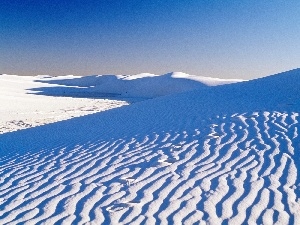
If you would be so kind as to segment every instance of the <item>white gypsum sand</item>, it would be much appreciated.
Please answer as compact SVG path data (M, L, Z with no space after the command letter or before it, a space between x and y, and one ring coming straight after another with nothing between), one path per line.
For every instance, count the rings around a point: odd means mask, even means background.
M101 75L81 77L72 75L55 77L47 76L27 76L5 75L0 75L0 99L1 103L0 114L0 134L21 129L42 125L85 115L127 105L129 101L140 101L146 99L193 89L203 86L217 85L241 81L236 79L226 80L214 78L207 78L190 75L182 73L172 73L164 75L145 74L134 75ZM197 79L197 82L192 81Z
M41 95L33 95L34 91L29 91L34 88L60 87L61 85L50 84L38 82L39 81L63 79L72 79L80 77L69 76L48 78L40 76L37 77L29 76L1 75L0 78L0 100L1 104L0 113L0 134L21 129L42 125L68 119L93 113L129 104L125 101L102 99L81 98L65 97L63 96L57 97Z
M285 73L251 81L214 87L202 86L197 89L150 99L135 103L131 105L41 126L0 135L0 224L6 224L56 224L203 224L296 224L300 219L300 179L299 172L300 165L299 154L300 70L293 70ZM52 88L40 90L45 94L50 95ZM137 87L131 94L136 93Z

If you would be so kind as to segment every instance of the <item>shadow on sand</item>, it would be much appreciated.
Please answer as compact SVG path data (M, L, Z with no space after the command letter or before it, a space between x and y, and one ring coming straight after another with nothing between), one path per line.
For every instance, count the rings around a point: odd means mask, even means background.
M40 79L35 81L38 82L57 85L60 85L53 87L44 87L29 89L31 94L51 96L71 97L80 98L101 98L117 100L125 100L131 102L135 102L143 100L176 93L207 87L205 84L194 80L182 78L174 78L172 73L159 76L147 76L134 79L126 79L130 76L102 75L93 75L70 79Z

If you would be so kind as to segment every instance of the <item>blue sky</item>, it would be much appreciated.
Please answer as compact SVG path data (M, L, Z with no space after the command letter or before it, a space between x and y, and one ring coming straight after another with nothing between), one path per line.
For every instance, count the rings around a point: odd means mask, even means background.
M0 0L0 73L27 75L47 74L54 75L74 74L78 75L101 74L133 74L145 72L161 74L173 71L179 71L197 75L227 78L242 78L249 79L268 75L300 67L300 1L292 0L288 1L234 0L188 0L182 1L166 0L23 0Z

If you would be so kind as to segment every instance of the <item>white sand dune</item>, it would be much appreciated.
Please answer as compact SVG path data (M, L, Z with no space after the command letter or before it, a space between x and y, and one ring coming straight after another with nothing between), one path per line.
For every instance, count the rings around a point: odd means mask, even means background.
M300 157L299 127L300 93L300 70L293 70L285 73L251 81L214 87L207 87L139 102L131 105L46 125L0 135L0 224L205 224L297 224L300 220ZM47 88L47 95L51 93Z
M32 95L33 91L29 90L36 88L63 88L63 85L45 83L41 83L46 80L69 79L74 79L79 77L68 76L64 77L58 77L36 76L38 77L28 76L2 75L0 77L0 100L1 104L0 111L0 134L13 131L37 126L85 115L129 104L127 102L119 100L107 99L96 99L63 97L65 96L58 97L39 95Z
M21 129L42 125L98 112L126 105L130 102L135 102L170 94L206 87L242 81L237 79L227 80L215 78L200 77L177 72L163 75L144 74L130 75L107 75L81 76L72 76L74 75L53 77L49 76L26 76L4 75L0 75L0 99L1 105L0 112L1 116L0 121L0 134Z

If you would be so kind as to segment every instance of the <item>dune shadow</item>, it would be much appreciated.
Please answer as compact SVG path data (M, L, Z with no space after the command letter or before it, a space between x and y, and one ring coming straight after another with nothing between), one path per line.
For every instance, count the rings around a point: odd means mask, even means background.
M30 94L50 96L54 96L80 98L94 98L101 99L124 100L131 102L135 102L171 94L202 88L208 86L200 82L185 78L174 78L172 73L168 73L160 76L155 75L151 75L139 77L133 77L122 75L123 76L111 75L94 75L79 77L56 79L51 78L48 77L35 80L37 82L56 85L52 87L43 87L28 89Z

